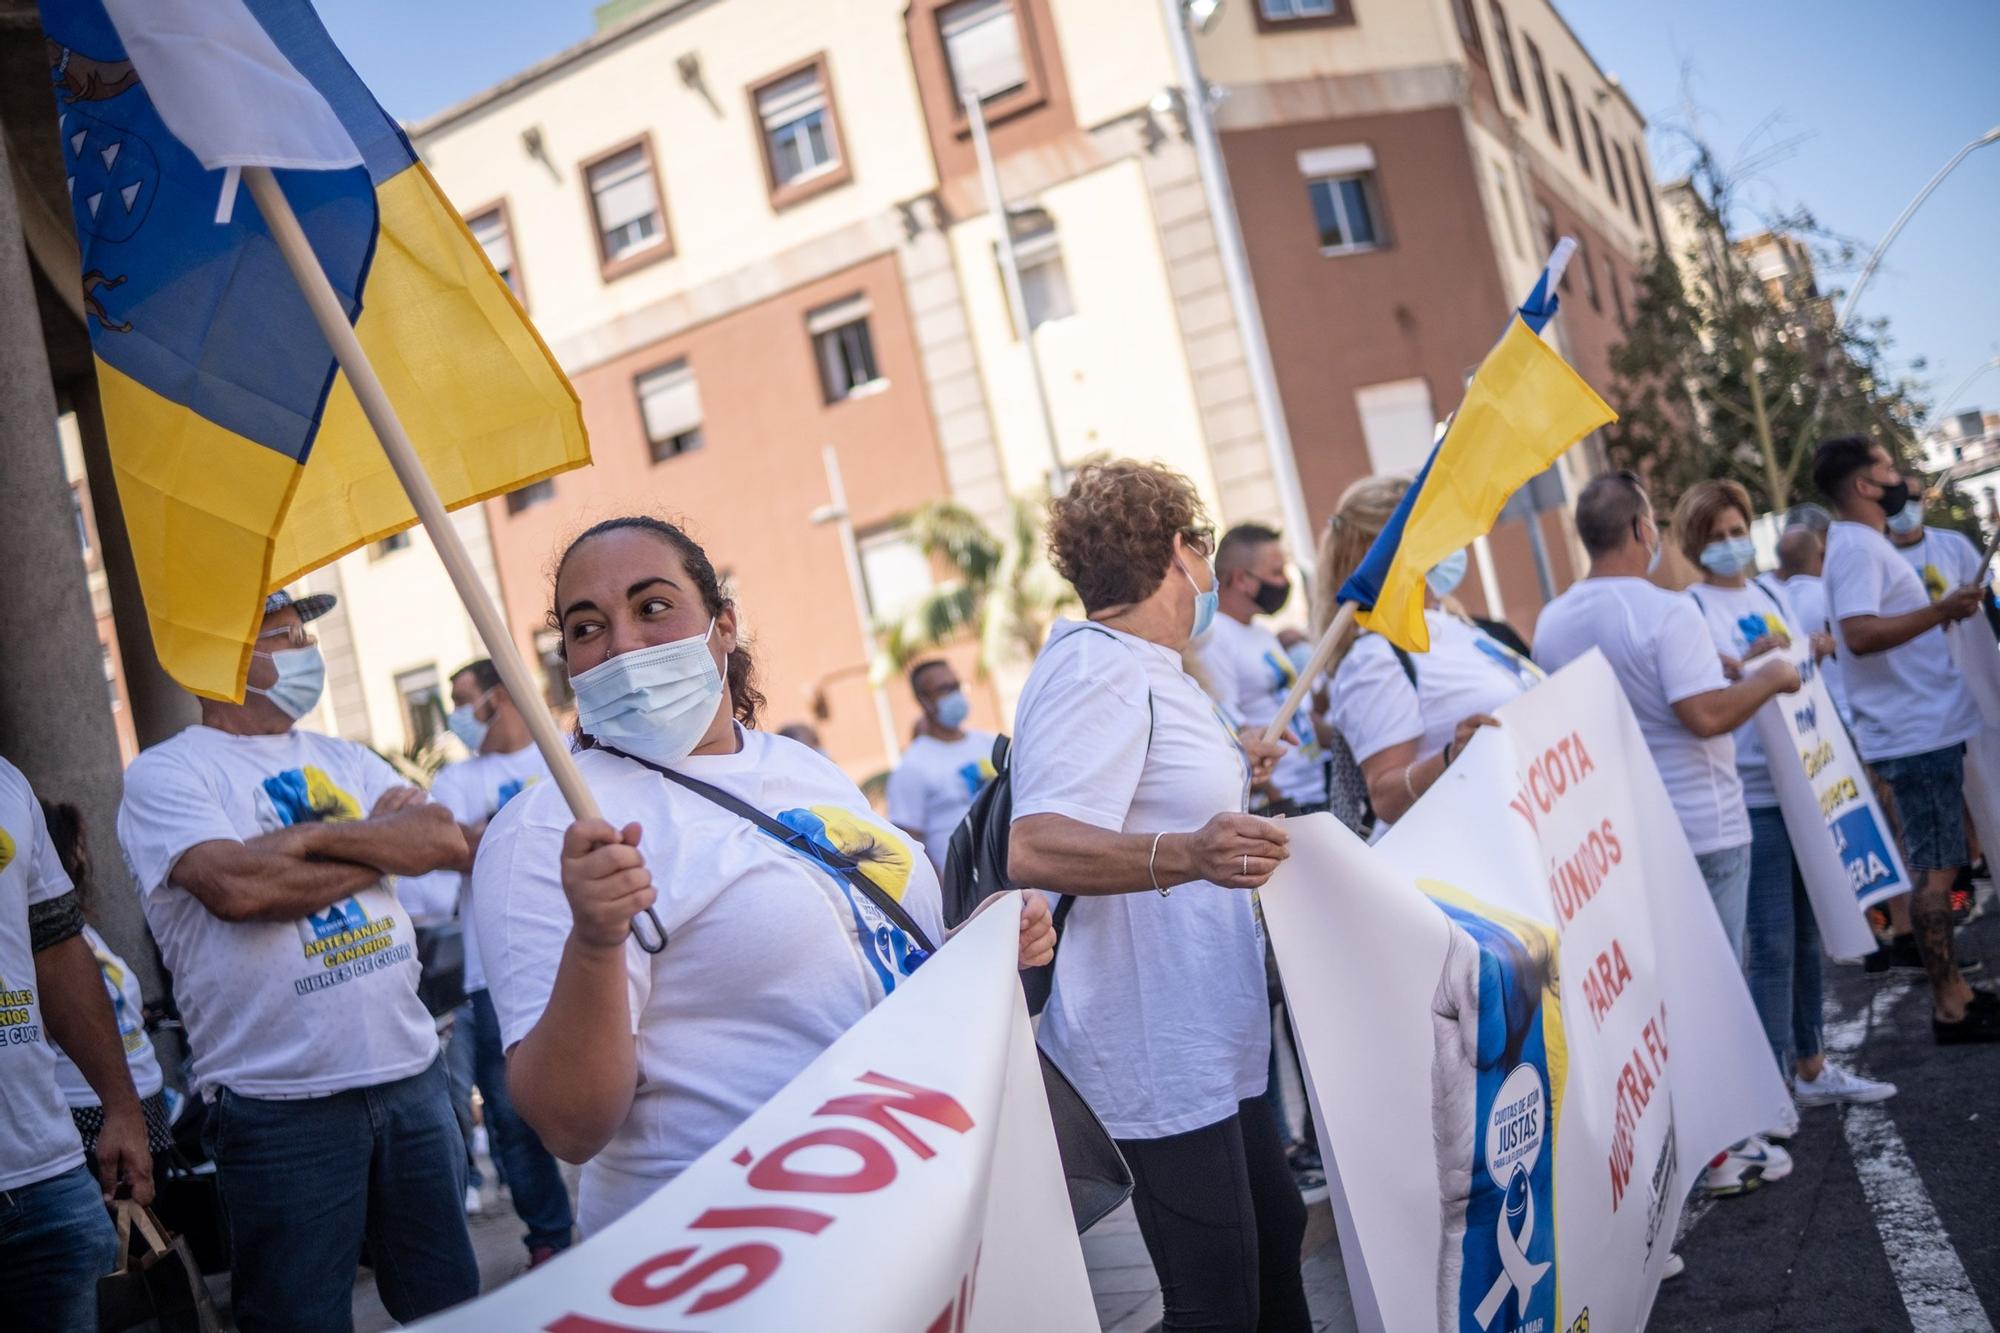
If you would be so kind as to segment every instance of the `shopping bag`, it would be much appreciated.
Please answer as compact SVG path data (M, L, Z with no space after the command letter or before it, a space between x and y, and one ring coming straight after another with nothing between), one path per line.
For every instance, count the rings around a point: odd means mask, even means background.
M149 1208L121 1198L112 1204L118 1241L117 1268L98 1282L98 1322L100 1333L118 1333L144 1327L156 1327L164 1333L219 1333L222 1328L194 1257L185 1240L167 1233Z

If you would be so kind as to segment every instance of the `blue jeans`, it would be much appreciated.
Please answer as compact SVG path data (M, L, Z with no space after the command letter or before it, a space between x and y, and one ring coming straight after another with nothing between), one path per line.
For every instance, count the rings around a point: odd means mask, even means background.
M1751 843L1696 855L1697 861L1717 913L1740 967L1744 965L1748 894L1751 865Z
M463 1032L455 1031L452 1046L457 1047L462 1038L472 1054L475 1081L480 1090L492 1153L510 1190L514 1208L528 1228L524 1243L531 1252L538 1248L566 1249L572 1244L574 1219L568 1191L557 1163L531 1127L512 1109L506 1081L506 1066L496 1009L487 989L472 992L467 1003L473 1019Z
M471 1107L471 1093L476 1080L474 1043L472 1033L474 1016L470 998L452 1012L452 1024L445 1036L444 1057L453 1111L465 1148L468 1187L478 1190L484 1183L474 1150L474 1125Z
M1790 1080L1794 1060L1811 1058L1821 1052L1822 971L1821 946L1813 909L1797 867L1789 837L1779 808L1750 809L1753 836L1747 919L1747 973L1753 999L1782 1075Z
M97 1182L82 1164L51 1178L0 1192L0 1323L15 1327L61 1333L97 1333L97 1280L111 1273L116 1263L117 1240Z
M1903 850L1907 868L1915 875L1934 870L1956 870L1970 863L1964 827L1964 744L1940 750L1873 762L1869 767L1890 787L1903 834Z
M366 1238L383 1304L394 1319L407 1324L478 1295L479 1275L463 1212L465 1182L464 1145L451 1111L442 1058L417 1075L385 1084L296 1100L257 1099L224 1090L212 1107L205 1131L227 1217L236 1322L243 1332L349 1333L354 1279Z

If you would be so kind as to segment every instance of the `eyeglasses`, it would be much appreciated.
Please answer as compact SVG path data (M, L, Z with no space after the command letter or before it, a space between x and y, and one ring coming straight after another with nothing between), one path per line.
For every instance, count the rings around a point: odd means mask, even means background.
M302 648L312 646L317 640L302 624L292 624L277 627L260 633L256 642L267 651L277 648Z

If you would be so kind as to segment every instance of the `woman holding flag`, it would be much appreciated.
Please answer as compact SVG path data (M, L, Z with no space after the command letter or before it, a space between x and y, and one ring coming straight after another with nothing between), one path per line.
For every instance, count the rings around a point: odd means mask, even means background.
M472 898L516 1109L558 1157L584 1164L578 1223L587 1237L646 1200L749 1117L925 961L925 942L944 939L937 877L922 849L872 812L861 792L826 758L803 744L754 730L763 701L735 612L705 551L679 528L651 517L620 517L596 524L571 543L557 567L552 615L578 703L582 768L605 818L574 820L555 784L535 784L506 804L480 840ZM1021 920L1020 965L1038 966L1051 958L1055 936L1044 899L1027 894ZM655 954L633 943L630 921L656 904L668 944Z
M1376 632L1364 632L1333 673L1330 716L1359 761L1378 823L1392 824L1436 781L1482 725L1494 725L1491 713L1544 678L1521 650L1502 641L1513 633L1502 624L1489 629L1467 617L1450 599L1467 569L1462 548L1429 571L1424 592L1424 619L1430 635L1430 651L1413 655ZM1331 591L1348 583L1412 484L1400 477L1370 477L1349 486L1321 539L1315 589ZM1335 614L1331 598L1323 595L1315 605L1315 628L1322 633Z
M1879 1102L1896 1094L1896 1085L1860 1077L1826 1061L1821 1041L1822 978L1821 945L1811 902L1800 874L1754 717L1733 732L1736 768L1743 788L1752 834L1744 966L1753 999L1782 1075L1791 1083L1800 1106ZM1753 660L1789 648L1798 619L1783 591L1750 577L1757 558L1750 534L1751 500L1746 488L1732 480L1705 480L1684 493L1672 518L1672 531L1683 554L1702 571L1702 580L1686 590L1703 614L1727 676L1738 680ZM1832 635L1820 629L1809 636L1815 661L1834 655Z
M1051 560L1080 596L1087 618L1054 626L1019 702L1012 765L1013 818L1008 871L1014 882L1074 896L1039 1036L1044 1051L1080 1090L1117 1142L1135 1178L1134 1212L1164 1293L1164 1328L1303 1330L1311 1326L1299 1265L1305 1214L1265 1092L1271 1031L1261 938L1248 892L1265 883L1289 851L1282 822L1245 814L1250 786L1267 778L1280 749L1233 729L1182 666L1181 653L1215 616L1218 598L1207 515L1188 479L1159 465L1120 461L1085 466L1049 510Z

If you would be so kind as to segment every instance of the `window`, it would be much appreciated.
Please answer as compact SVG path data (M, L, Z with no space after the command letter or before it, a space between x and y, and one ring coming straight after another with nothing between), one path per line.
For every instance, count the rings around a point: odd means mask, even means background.
M1627 210L1635 226L1642 225L1637 194L1633 187L1626 154L1622 145L1614 145L1619 174L1624 188Z
M1558 82L1576 153L1585 176L1594 175L1587 141L1585 140L1577 104L1570 84L1566 76L1558 75Z
M443 729L445 711L438 671L435 664L399 673L393 679L402 702L408 746L412 749L423 747Z
M390 554L410 548L412 538L410 531L406 529L400 532L394 533L372 544L369 549L370 560L379 560Z
M1270 24L1313 19L1329 19L1336 16L1336 0L1258 0L1259 17Z
M1379 474L1414 474L1429 458L1437 423L1427 382L1420 377L1360 387L1354 394L1372 472Z
M804 65L777 75L753 90L753 102L760 127L768 181L774 204L780 207L845 182L852 177L845 164L826 59L823 53Z
M933 589L935 582L930 561L902 528L898 527L861 537L858 542L864 589L871 617L879 621L900 617Z
M1506 228L1515 252L1523 258L1528 257L1510 188L1506 169L1500 162L1494 162L1491 167L1500 210L1505 218Z
M1614 266L1607 264L1606 275L1613 299L1617 320L1622 330L1629 331L1630 323L1627 307L1621 284Z
M1643 145L1635 144L1633 150L1635 173L1655 241L1663 249L1665 245L1664 235L1658 216L1652 188L1646 170L1646 160Z
M1588 250L1579 243L1576 260L1583 273L1587 299L1594 310L1602 312L1602 304L1595 264Z
M554 479L545 478L521 488L510 492L506 495L506 508L509 515L518 514L533 506L553 499L555 492Z
M1380 247L1373 203L1373 172L1313 179L1308 186L1322 253L1329 256L1373 250Z
M1619 191L1610 156L1600 122L1595 113L1591 111L1589 118L1593 139L1596 146L1598 159L1603 171L1603 181L1614 205L1619 204Z
M868 322L869 307L866 299L858 296L810 312L807 320L826 402L831 404L886 387L877 369Z
M100 641L101 663L111 710L115 712L122 708L117 679L117 672L111 647L108 643Z
M1472 0L1453 0L1453 9L1459 32L1468 50L1483 62L1486 54L1481 33L1473 6Z
M976 96L982 103L1024 86L1028 82L1019 29L1011 0L959 0L938 10L938 18L957 99L962 102L967 95Z
M1504 11L1498 1L1494 0L1490 8L1496 45L1500 48L1503 68L1510 92L1517 103L1525 110L1529 104L1511 29Z
M525 290L519 275L508 215L504 205L497 205L467 218L466 224L498 274L513 292L517 299L525 301Z
M697 382L687 360L683 358L641 374L634 383L652 461L659 463L701 448L703 443L702 413Z
M81 551L88 565L94 558L80 485L72 485L70 494L72 515Z
M1537 200L1534 206L1536 220L1543 236L1544 254L1551 254L1560 238L1552 212L1544 202ZM1570 290L1570 268L1565 268L1558 286L1559 291L1566 292Z
M1020 278L1023 302L1030 330L1074 314L1074 307L1056 229L1048 214L1036 211L1010 216L1009 224L1014 232L1015 256Z
M636 266L638 259L662 257L671 254L649 140L641 139L585 165L584 172L599 241L601 263L607 278Z
M1545 129L1558 146L1563 141L1541 51L1530 37L1525 40L1532 77L1538 94Z

